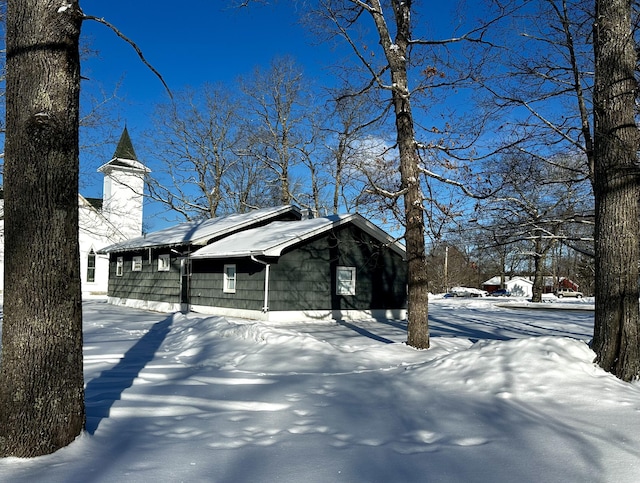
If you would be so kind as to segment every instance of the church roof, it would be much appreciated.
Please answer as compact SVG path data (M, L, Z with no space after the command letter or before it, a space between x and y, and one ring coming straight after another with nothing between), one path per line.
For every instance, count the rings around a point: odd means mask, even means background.
M113 158L127 159L134 160L138 160L131 140L126 126L125 126L122 133L116 149L114 153Z
M138 161L133 145L126 126L125 125L112 159L108 162L98 168L99 172L107 173L113 169L117 169L129 171L145 172L149 174L150 170L142 162Z

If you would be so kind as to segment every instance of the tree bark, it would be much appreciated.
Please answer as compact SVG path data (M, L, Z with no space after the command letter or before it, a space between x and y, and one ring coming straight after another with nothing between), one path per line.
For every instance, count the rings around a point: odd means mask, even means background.
M430 346L428 323L428 289L426 265L425 232L422 191L420 186L419 157L417 149L410 97L407 70L408 48L411 31L410 21L411 1L393 1L393 6L397 30L394 45L384 46L385 37L378 27L391 71L392 86L392 97L395 115L402 187L405 192L404 199L405 221L405 236L408 270L408 308L407 312L408 330L407 345L417 348L426 349ZM380 3L376 1L376 9L382 10ZM374 18L378 26L380 20Z
M2 344L2 365L0 369L0 456L30 457L50 453L70 443L82 431L85 419L82 362L82 315L78 241L78 140L80 69L78 43L82 19L77 0L9 0L7 8L7 77L6 102L7 124L5 152L5 287Z
M639 136L634 114L637 89L635 75L636 59L635 44L632 32L632 8L630 0L596 0L596 14L594 31L595 75L594 91L595 147L594 189L596 212L595 240L596 302L593 348L597 355L596 361L606 370L627 381L640 378L640 352L639 275L640 247L638 242L640 233L640 182L637 153L639 146Z
M544 289L544 275L543 270L545 257L540 252L541 243L536 239L536 253L533 258L534 260L534 273L532 291L532 302L537 303L542 303L542 296Z

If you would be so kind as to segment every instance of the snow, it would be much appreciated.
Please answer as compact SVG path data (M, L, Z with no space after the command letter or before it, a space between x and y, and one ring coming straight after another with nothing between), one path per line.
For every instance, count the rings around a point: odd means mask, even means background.
M344 220L356 215L334 215L326 217L294 221L273 222L266 226L249 229L228 236L203 247L193 253L191 258L226 258L236 256L247 256L254 254L273 256L280 256L283 250L291 245L327 230Z
M85 361L87 412L87 431L72 444L52 455L29 459L0 459L0 481L21 482L344 482L636 482L640 480L640 383L626 384L598 368L587 344L592 334L593 314L586 300L580 310L532 310L498 298L447 299L434 297L429 306L433 348L425 351L407 347L405 321L315 322L281 324L189 314L162 314L106 304L98 299L85 301Z
M72 6L70 3L64 2L61 7L58 8L57 13L62 13L72 8Z
M386 233L357 213L352 214L332 215L298 221L290 221L272 222L265 226L245 230L230 235L209 244L191 254L191 258L225 258L258 255L273 257L279 257L285 249L290 247L342 225L353 223L372 236L384 243L388 243L390 248L402 256L406 256L405 247Z
M105 253L127 251L134 249L157 247L168 247L189 244L202 244L208 240L236 230L250 226L261 221L265 221L285 213L298 211L291 205L258 209L246 213L229 215L198 221L186 222L122 242L111 245L102 249Z

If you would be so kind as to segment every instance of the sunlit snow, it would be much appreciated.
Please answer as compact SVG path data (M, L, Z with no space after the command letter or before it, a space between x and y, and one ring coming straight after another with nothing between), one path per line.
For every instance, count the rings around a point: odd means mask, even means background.
M640 383L625 384L597 367L587 343L592 335L592 300L562 304L587 310L564 310L552 303L544 304L548 310L530 310L524 300L488 299L432 299L429 308L433 348L425 351L407 347L405 321L356 321L280 324L188 314L163 314L107 305L101 301L85 301L85 354L87 430L76 442L52 455L26 460L0 459L0 482L308 482L601 482L634 483L640 480Z

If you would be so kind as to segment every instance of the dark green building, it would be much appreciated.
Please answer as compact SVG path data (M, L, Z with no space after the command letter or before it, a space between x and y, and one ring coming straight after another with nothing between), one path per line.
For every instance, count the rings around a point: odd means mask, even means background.
M133 240L104 249L110 256L109 298L111 302L163 310L191 310L199 312L267 320L336 319L369 317L382 318L404 318L406 306L406 268L404 247L379 228L358 214L303 219L297 207L288 206L259 210L248 214L212 219L204 237L202 229L196 236L185 236L190 231L179 225L175 230L164 230L164 244L157 232L142 240ZM226 227L211 236L215 224ZM177 231L184 235L171 238ZM180 237L181 244L174 243Z

